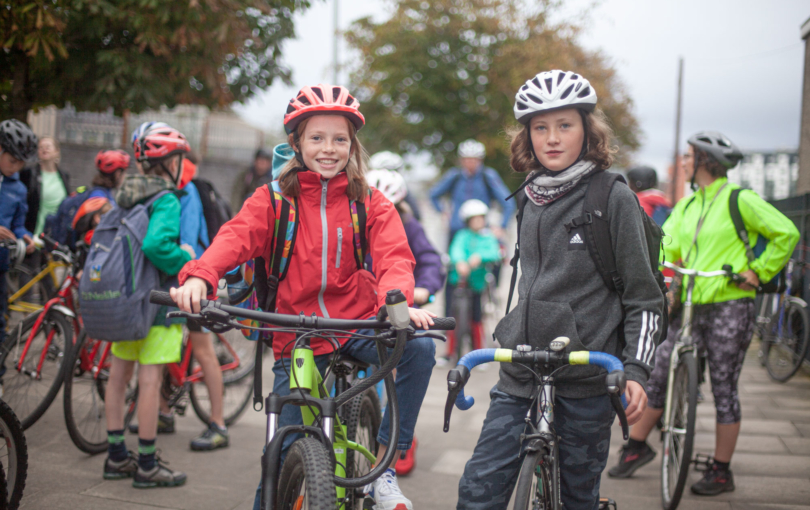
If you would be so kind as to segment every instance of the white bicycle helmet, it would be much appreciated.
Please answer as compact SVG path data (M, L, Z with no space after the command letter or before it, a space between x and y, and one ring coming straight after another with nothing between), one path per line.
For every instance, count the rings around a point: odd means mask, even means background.
M540 113L572 107L576 107L589 112L593 111L597 102L597 96L589 81L580 75L570 71L553 70L540 73L525 83L516 94L514 109L515 119L525 125L534 116Z
M376 170L390 170L397 171L403 168L404 164L403 158L398 154L388 151L382 151L376 153L369 158L369 168Z
M464 202L458 211L462 221L466 222L471 218L477 216L485 216L489 213L489 208L483 201L476 199L472 199Z
M375 169L366 173L365 177L369 185L381 191L385 197L395 205L402 201L408 194L406 183L404 177L396 171L383 169Z
M458 145L458 156L461 158L469 158L484 159L486 155L486 149L484 144L473 139L469 139Z

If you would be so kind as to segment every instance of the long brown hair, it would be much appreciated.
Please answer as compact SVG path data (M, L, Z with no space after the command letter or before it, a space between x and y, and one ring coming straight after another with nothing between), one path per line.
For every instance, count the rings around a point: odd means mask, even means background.
M585 133L586 152L582 159L593 162L602 170L608 169L613 164L613 156L618 150L610 145L613 135L613 131L601 109L597 108L592 112L586 112L579 110ZM507 133L511 139L511 148L510 165L517 173L526 173L544 169L535 157L531 141L529 123L521 127L508 128Z
M346 119L352 141L351 146L351 153L345 170L348 178L348 183L346 193L349 199L363 202L369 191L369 187L365 177L367 154L356 134L356 130L352 122ZM303 163L293 156L282 169L279 178L279 186L283 194L290 197L298 197L300 193L300 185L297 173L305 169ZM288 144L300 153L300 141L309 122L309 118L302 121L297 127L296 132L288 135Z

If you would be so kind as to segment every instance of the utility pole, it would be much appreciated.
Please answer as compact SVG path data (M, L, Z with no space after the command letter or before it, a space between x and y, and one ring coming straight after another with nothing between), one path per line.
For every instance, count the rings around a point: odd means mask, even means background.
M677 188L681 187L679 166L680 158L679 156L682 106L683 72L684 59L680 56L679 60L678 75L677 101L676 112L675 137L675 142L673 160L673 170L671 178L671 187L670 192L673 206L677 201L681 191Z
M333 8L334 6L333 19L334 36L333 45L333 74L332 85L338 85L338 55L339 33L339 22L338 18L339 10L339 0L333 0Z

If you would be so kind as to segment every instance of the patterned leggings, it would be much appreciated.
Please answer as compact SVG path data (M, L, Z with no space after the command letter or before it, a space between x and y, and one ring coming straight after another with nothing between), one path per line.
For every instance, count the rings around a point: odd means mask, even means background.
M744 358L752 337L754 324L754 302L750 297L726 302L693 306L692 338L699 349L707 352L712 388L716 409L717 423L724 424L740 423L741 415L738 393L738 381ZM666 339L656 350L654 368L647 383L648 407L662 409L665 403L667 380L671 353L680 330L680 318L672 322Z

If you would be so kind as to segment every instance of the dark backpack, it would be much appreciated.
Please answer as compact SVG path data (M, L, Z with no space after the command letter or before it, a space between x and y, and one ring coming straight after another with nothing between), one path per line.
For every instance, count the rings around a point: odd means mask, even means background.
M209 243L212 242L215 236L223 225L232 218L233 214L229 203L222 198L213 186L211 182L203 179L194 179L192 181L196 186L200 196L208 233Z
M68 246L72 249L75 249L76 238L72 225L73 220L79 208L87 199L91 191L89 188L81 192L78 192L64 199L59 206L55 214L47 216L43 231L50 237L59 243Z
M751 248L749 236L739 209L739 195L743 188L738 188L731 191L729 198L729 210L731 218L738 236L745 246L747 259L751 264L758 256L762 254L767 246L768 241L764 236L760 235L755 246ZM760 283L760 293L776 293L783 292L785 288L785 268L783 267L777 275L769 281Z
M654 222L660 227L664 226L663 225L671 214L672 209L673 208L661 205L654 208L653 213L651 216Z
M625 183L625 179L619 174L603 171L599 171L590 178L583 205L583 214L564 226L568 231L582 226L586 246L606 286L621 296L624 289L624 284L618 272L612 246L608 213L608 203L613 184L618 180ZM662 311L661 339L666 338L669 323L666 303L667 288L659 266L663 235L663 231L645 212L636 199L641 215L646 241L650 267L661 292L661 298L664 305ZM516 192L518 199L517 217L518 229L518 238L514 256L511 262L513 271L507 303L506 313L508 314L517 278L517 265L519 258L519 244L521 223L524 209L528 199L524 193L519 193L523 186ZM619 330L619 338L623 343L623 320Z

